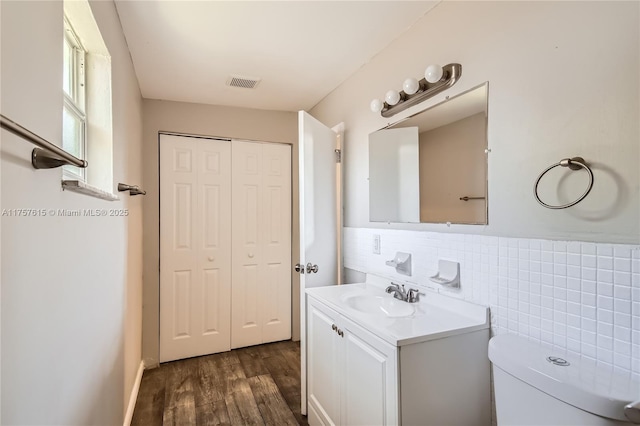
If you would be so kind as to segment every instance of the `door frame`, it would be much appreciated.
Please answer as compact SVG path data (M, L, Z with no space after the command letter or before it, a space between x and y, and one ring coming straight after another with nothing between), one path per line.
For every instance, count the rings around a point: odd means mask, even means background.
M336 166L336 184L337 204L336 215L337 237L338 246L337 247L337 268L338 272L337 277L337 285L343 285L343 275L342 271L343 267L343 228L344 206L344 200L343 196L344 192L343 170L344 154L344 133L345 125L343 121L330 128L337 134L337 149L339 152L340 160Z

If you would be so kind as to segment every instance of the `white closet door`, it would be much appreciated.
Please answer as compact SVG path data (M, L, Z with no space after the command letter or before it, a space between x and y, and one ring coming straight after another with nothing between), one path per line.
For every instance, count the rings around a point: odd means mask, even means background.
M263 343L291 339L291 175L291 145L275 144L262 144L263 182L262 198L264 207L262 219L264 244L264 270L263 279L267 294L263 303Z
M167 135L160 135L160 362L230 350L230 308L231 260L229 250L231 243L231 191L231 145L228 141Z
M232 209L234 213L232 225L232 306L232 348L261 343L261 302L266 295L262 280L260 268L263 256L261 244L260 223L262 208L260 197L262 167L261 160L261 145L256 143L233 141L232 150Z
M232 208L233 212L232 229L232 336L231 347L235 348L291 338L291 281L289 269L291 265L291 167L290 146L240 141L232 141Z

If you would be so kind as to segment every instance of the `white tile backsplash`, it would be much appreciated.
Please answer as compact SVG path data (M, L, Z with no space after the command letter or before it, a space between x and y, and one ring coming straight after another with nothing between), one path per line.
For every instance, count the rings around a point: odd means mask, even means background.
M498 237L477 235L361 228L343 228L344 267L382 276L406 283L424 286L441 293L489 306L491 311L492 334L498 334L507 331L523 335L533 340L557 346L570 352L595 361L612 365L615 369L630 372L640 379L640 246ZM438 258L460 262L461 276L461 289L457 291L442 287L430 281L429 277L436 274ZM397 250L412 253L413 272L411 277L398 275L394 269L385 265L385 261L392 259ZM374 254L372 249L374 235L380 235L380 254Z

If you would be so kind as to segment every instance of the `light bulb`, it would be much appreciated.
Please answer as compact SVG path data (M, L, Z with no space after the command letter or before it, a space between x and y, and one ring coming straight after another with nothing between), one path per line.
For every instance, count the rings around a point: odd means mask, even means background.
M425 71L425 77L426 81L430 83L434 83L439 82L443 75L443 71L441 66L433 64L428 66Z
M397 104L400 100L400 96L398 92L394 90L390 90L386 93L385 98L387 104L392 105L393 105Z
M383 102L379 99L375 98L377 99L373 99L370 104L370 108L372 112L376 113L380 112L383 108Z
M410 95L414 94L418 91L419 87L419 83L417 79L413 78L408 78L404 81L403 85L403 89L406 94Z

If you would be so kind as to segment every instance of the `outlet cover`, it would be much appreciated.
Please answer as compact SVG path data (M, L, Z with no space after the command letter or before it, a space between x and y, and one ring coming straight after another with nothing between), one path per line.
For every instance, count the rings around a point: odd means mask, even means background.
M374 236L373 234L373 253L375 254L379 254L381 253L380 244L380 236L379 234L375 234Z

